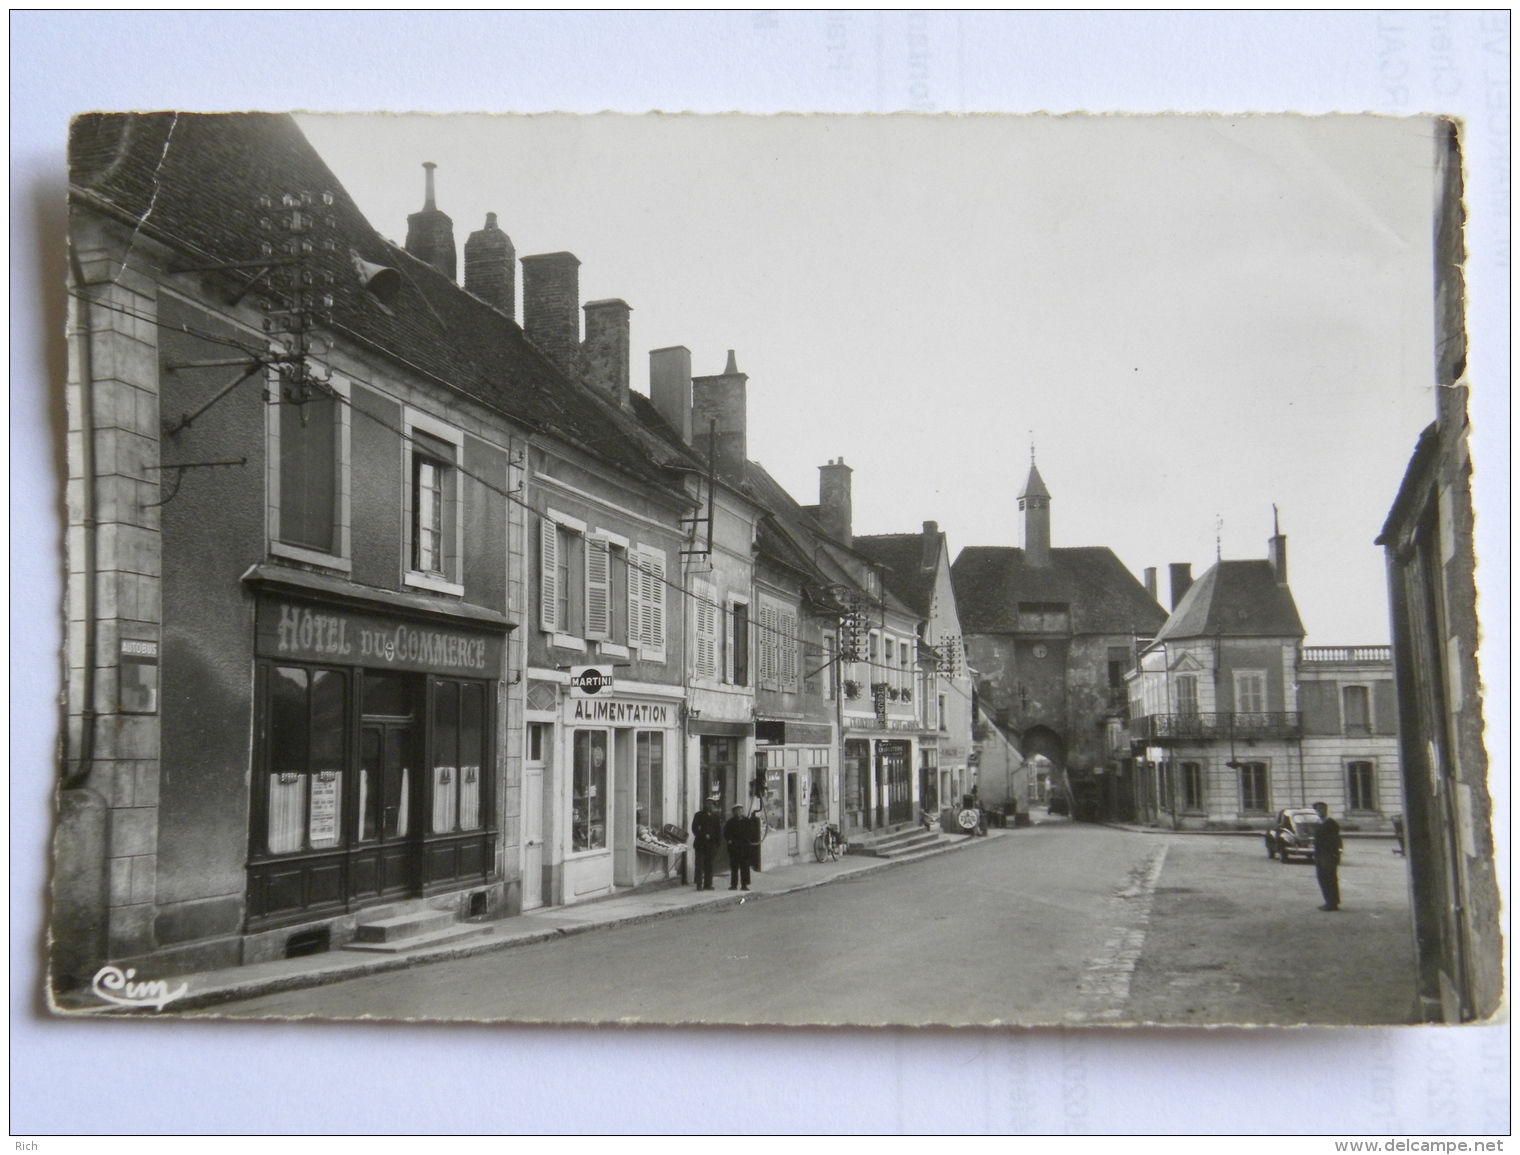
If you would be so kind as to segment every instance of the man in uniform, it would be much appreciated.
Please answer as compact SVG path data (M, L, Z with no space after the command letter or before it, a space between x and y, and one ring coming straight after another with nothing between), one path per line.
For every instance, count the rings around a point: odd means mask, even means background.
M695 884L698 890L712 890L714 861L723 830L714 802L708 801L694 816L691 826L695 856Z
M1319 910L1330 912L1337 911L1339 907L1338 867L1342 848L1342 839L1339 824L1328 816L1328 805L1323 802L1317 802L1312 806L1321 818L1314 837L1314 848L1317 879L1325 901Z
M744 816L743 806L735 805L732 809L732 815L723 827L723 838L726 845L730 863L731 890L737 889L750 890L750 867L753 841L751 821Z

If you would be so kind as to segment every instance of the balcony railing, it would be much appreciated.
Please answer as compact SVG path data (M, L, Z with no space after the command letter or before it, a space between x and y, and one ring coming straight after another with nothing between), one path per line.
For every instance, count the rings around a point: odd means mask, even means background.
M1391 645L1344 647L1314 646L1303 647L1301 661L1306 662L1392 662Z
M1300 713L1284 712L1184 713L1148 715L1134 720L1131 724L1131 735L1135 738L1154 743L1226 740L1233 738L1245 740L1297 738L1300 733Z

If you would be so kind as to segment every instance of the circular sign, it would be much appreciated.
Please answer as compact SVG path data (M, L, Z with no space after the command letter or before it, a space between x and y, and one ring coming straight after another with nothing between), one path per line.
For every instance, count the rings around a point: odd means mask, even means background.
M611 676L604 671L596 668L589 668L578 673L572 674L571 685L582 693L588 695L594 695L603 690L612 689L613 681Z
M979 824L979 813L973 809L963 809L957 815L957 824L963 829L969 831L975 830Z
M1045 644L1041 643L1035 645L1032 651L1034 656L1038 659L1042 659L1046 657L1048 653L1048 649Z

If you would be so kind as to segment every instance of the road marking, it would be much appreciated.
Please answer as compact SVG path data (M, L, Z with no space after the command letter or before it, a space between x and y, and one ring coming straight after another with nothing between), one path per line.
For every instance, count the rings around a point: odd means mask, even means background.
M1111 1022L1121 1019L1128 1000L1133 974L1143 949L1156 890L1170 844L1164 845L1132 867L1126 882L1109 900L1114 926L1099 955L1088 962L1078 986L1081 1005L1066 1016L1068 1022Z

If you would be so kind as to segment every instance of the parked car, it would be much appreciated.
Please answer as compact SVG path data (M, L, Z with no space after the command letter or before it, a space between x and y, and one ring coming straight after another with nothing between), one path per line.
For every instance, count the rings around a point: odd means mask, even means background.
M1311 861L1314 856L1314 840L1320 819L1316 811L1306 808L1291 808L1280 811L1265 836L1268 855L1287 864L1294 855Z

